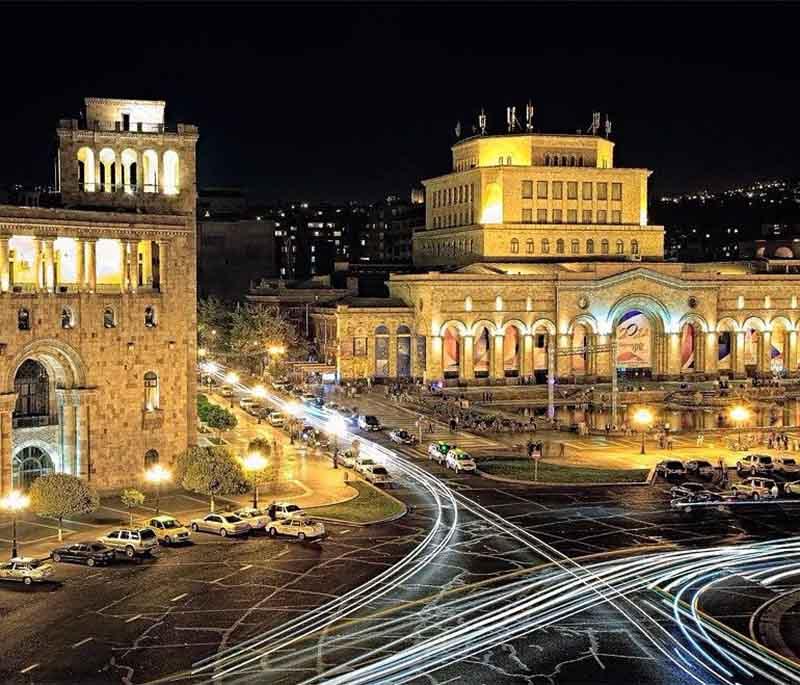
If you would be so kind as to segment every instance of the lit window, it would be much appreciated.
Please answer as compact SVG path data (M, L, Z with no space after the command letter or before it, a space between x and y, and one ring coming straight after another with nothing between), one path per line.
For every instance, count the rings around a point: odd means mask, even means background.
M149 305L145 308L144 319L144 323L147 328L153 328L157 326L157 321L156 312L154 307Z
M144 374L145 408L146 411L152 411L159 408L159 383L157 374L151 371Z
M547 199L548 195L548 181L537 181L537 199Z
M617 240L616 245L616 252L619 256L620 255L624 254L624 242L621 240Z
M534 242L531 238L526 241L526 253L529 254L533 254L534 250Z
M107 307L109 308L105 308L103 315L103 324L105 328L115 328L117 324L116 323L116 319L115 312L113 308Z
M592 223L592 211L593 210L589 209L587 210L583 210L582 213L582 222L585 223Z
M549 254L550 250L549 240L545 238L546 239L542 239L541 244L541 250L542 254Z
M582 187L582 196L583 200L592 200L593 193L592 192L592 182L583 182Z
M586 245L586 253L589 254L594 254L594 240L592 239L588 239Z
M616 200L618 201L622 199L622 183L612 183L612 200Z
M552 195L553 199L561 200L563 197L563 181L554 181L552 184Z
M532 209L528 208L522 210L522 223L532 223L533 219L532 213Z
M571 241L571 252L574 256L575 255L579 254L579 242L576 238Z
M597 200L608 200L608 184L605 182L601 182L597 184Z
M567 199L573 199L571 200L577 199L577 182L567 182Z
M533 195L533 182L529 180L522 180L522 199L532 199Z
M24 308L18 310L18 330L30 330L30 314L28 310Z
M514 237L511 241L510 245L511 253L516 255L519 251L519 241L515 238Z

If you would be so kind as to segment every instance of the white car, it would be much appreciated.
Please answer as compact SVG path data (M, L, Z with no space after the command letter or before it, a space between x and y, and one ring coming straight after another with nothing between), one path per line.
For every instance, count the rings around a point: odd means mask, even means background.
M784 483L784 493L787 495L800 495L800 480L793 481Z
M744 457L737 462L736 468L738 473L747 472L754 476L758 474L769 475L775 468L772 457L768 455L751 454Z
M454 446L444 441L437 441L429 444L427 452L429 459L437 461L440 464L444 463L447 455L451 450L455 448Z
M255 404L258 404L258 401L252 398L248 397L244 397L240 399L239 404L240 408L246 411L250 408L249 407Z
M760 477L752 477L741 480L742 481L732 486L731 490L734 496L738 498L741 495L752 498L753 500L768 499L772 497L772 489L775 485L775 481L771 479Z
M775 470L786 476L790 476L800 474L800 465L795 458L787 455L783 455L773 459Z
M471 456L466 451L456 448L448 452L445 462L445 466L452 469L457 473L464 471L471 472L475 472L477 468L475 463Z
M42 582L53 575L53 567L48 563L31 558L21 557L16 557L7 562L0 563L0 580L5 580L22 582L26 585L30 585L34 582Z
M277 520L287 518L294 516L305 516L305 513L300 506L292 503L284 502L273 502L265 511L271 520Z
M356 458L354 454L350 451L346 451L339 456L340 462L345 468L354 468L356 464Z
M219 391L219 394L224 397L232 397L234 394L233 388L229 386L225 385L227 386L222 386Z
M210 513L202 518L191 520L191 529L195 532L207 532L217 534L223 537L248 534L251 528L249 524L238 516L234 514L224 513Z
M155 533L160 543L167 545L178 543L189 542L190 536L189 530L174 517L166 515L160 515L149 520L148 525Z
M379 465L373 459L363 456L359 456L356 460L355 466L355 470L363 475L365 474L366 469Z
M393 482L386 468L379 465L375 465L365 469L363 473L365 480L374 485L382 485L389 486Z
M265 529L267 524L270 520L269 515L263 511L259 509L251 507L246 507L235 511L234 514L238 516L249 524L252 530L261 530Z
M389 438L394 442L399 444L412 445L417 444L417 437L403 429L395 429L389 433Z
M291 516L291 517L274 521L270 523L268 531L270 536L285 535L295 537L300 541L323 538L326 534L324 525L320 522L314 521L306 516Z
M285 423L285 417L283 413L278 411L274 411L269 414L269 422L271 426L276 427L282 427Z

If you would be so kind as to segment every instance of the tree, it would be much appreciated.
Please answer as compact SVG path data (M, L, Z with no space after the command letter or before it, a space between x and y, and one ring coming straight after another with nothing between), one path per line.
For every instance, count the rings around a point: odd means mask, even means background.
M98 493L84 481L75 476L59 473L55 473L41 476L33 482L29 492L32 510L39 516L58 519L58 540L63 541L63 519L74 515L91 513L99 507L99 498Z
M266 438L258 437L251 440L248 445L248 453L257 452L267 459L267 466L257 477L258 483L273 483L277 481L281 465L280 453L276 454L272 447L272 443Z
M123 490L120 495L120 499L123 505L128 509L130 522L130 526L133 527L133 508L140 506L145 502L145 494L136 489L131 488Z
M228 340L229 351L242 365L246 366L254 373L263 371L270 347L280 347L284 349L286 358L305 358L308 349L307 342L301 337L293 324L271 309L255 305L247 305L236 310L230 317L230 330Z
M231 412L224 408L211 403L206 411L205 423L211 428L218 431L220 435L227 430L231 430L237 426L238 420L236 416Z
M187 490L210 497L210 510L214 512L215 504L215 496L222 495L245 494L249 489L246 477L240 464L227 449L220 447L195 447L188 450L179 460L178 468L182 474L182 486Z
M214 354L224 349L230 324L229 319L230 315L229 310L222 301L214 297L198 300L198 315L197 320L199 345L210 353Z

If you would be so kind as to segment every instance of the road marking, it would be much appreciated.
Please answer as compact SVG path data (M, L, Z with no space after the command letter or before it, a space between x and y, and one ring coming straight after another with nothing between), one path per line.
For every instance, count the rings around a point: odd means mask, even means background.
M209 582L211 583L217 583L225 579L226 579L227 576L222 576L224 577L221 577L212 581Z
M39 663L35 663L31 665L20 671L21 674L27 673L37 668L40 664Z
M340 535L343 534L349 533L350 531L350 529L346 529L339 532Z
M142 617L142 614L138 614L126 620L125 623L130 623L137 620Z
M187 596L189 594L187 593L183 593L171 599L170 601L173 602L177 601Z
M240 571L244 571L252 567L254 565L252 564L248 564L240 568Z
M288 553L289 551L289 549L288 548L277 554L275 558L281 557Z
M93 637L88 637L72 645L72 649L75 649L93 640Z

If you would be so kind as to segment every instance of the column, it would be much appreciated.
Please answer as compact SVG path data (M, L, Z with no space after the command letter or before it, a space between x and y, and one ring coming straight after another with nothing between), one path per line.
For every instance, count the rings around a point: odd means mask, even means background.
M461 356L462 362L461 366L463 379L468 380L474 379L474 337L471 335L466 335L461 338L462 343Z
M492 378L498 379L505 378L504 361L503 357L504 345L504 334L498 334L489 337L492 343L492 357L493 363L492 374Z
M62 389L56 389L60 412L60 437L61 467L64 472L73 475L78 475L77 470L77 410L78 396L74 390Z
M733 357L732 371L735 378L743 378L745 375L745 331L736 331L734 336Z
M55 275L54 252L54 238L43 238L44 270L44 288L49 293L55 292Z
M12 489L13 481L12 461L13 453L13 430L12 415L16 400L16 393L0 394L0 495L4 495Z
M532 334L526 333L523 337L523 342L521 366L521 373L523 377L534 376L534 338Z
M555 415L554 402L554 393L556 366L556 335L548 332L547 341L548 371L547 379L548 391L548 417L552 419Z
M3 235L0 239L0 293L4 293L10 291L10 273L9 250L9 237Z
M797 352L797 331L786 331L785 342L786 348L784 351L784 355L787 372L791 375L796 375L798 365Z
M710 331L704 334L705 350L705 359L704 372L713 375L717 375L719 371L718 366L719 359L718 338L718 334L714 331Z
M39 238L34 238L34 263L35 277L34 284L37 292L43 288L42 277L42 240Z
M122 293L127 292L128 282L128 256L127 252L128 242L127 240L119 240L120 266L121 273L120 276L120 289Z
M613 364L610 351L594 353L595 361L595 372L600 379L610 378L612 374L612 368ZM605 346L611 344L611 336L607 335L598 335L594 338L597 346Z
M93 238L86 239L88 249L86 257L86 283L88 292L92 293L96 292L96 245L97 239Z
M75 467L74 474L82 478L89 479L89 469L90 465L89 452L89 398L88 393L81 393L79 397L79 403L77 407L76 438L77 453L75 459Z
M167 293L167 265L169 252L168 249L169 245L167 241L161 240L158 241L159 251L159 289L161 293Z
M85 284L86 280L85 275L85 266L84 243L82 239L76 237L75 242L76 259L75 263L77 287L79 292L83 292L85 288Z
M680 374L681 370L680 347L680 333L671 332L666 335L667 354L666 365L666 373L668 377L677 378Z
M443 338L439 335L428 336L430 348L428 351L427 362L428 379L430 382L443 380Z
M148 240L144 242L143 251L143 286L150 288L153 286L152 269L152 241Z
M558 355L556 359L556 374L558 378L568 378L572 373L572 366L573 362L572 355L568 354ZM560 334L562 335L552 337L557 340L557 350L564 351L571 349L572 345L572 336L569 334Z
M128 267L127 271L128 285L128 292L136 293L138 286L138 241L130 240L127 243Z

